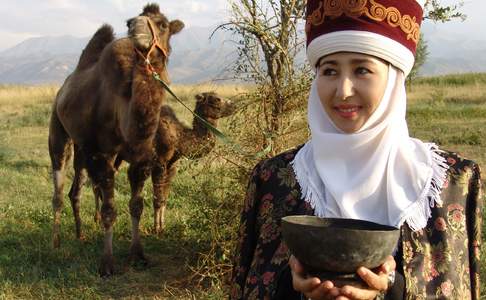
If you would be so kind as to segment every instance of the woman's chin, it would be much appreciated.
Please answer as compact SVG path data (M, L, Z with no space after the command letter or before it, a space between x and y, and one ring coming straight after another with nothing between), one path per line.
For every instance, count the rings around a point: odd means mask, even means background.
M353 122L352 120L346 120L343 122L335 122L335 125L338 129L347 134L350 134L355 133L360 130L363 125L362 123L357 121L357 120Z

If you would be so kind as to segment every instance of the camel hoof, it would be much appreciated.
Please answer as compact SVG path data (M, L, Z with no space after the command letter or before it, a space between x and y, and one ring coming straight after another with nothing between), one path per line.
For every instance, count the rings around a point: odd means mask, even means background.
M104 255L101 260L99 272L101 277L108 277L114 275L114 261L113 256L108 256Z
M135 263L135 264L143 266L147 266L149 262L149 261L145 255L142 247L140 244L135 244L137 245L132 245L130 248L130 257L129 259L131 263Z
M164 223L160 221L155 223L154 224L154 232L155 234L160 236L164 233L165 229Z
M129 261L132 266L136 267L140 267L144 268L148 266L150 261L149 260L145 255L141 254L130 254L130 256Z
M164 228L156 226L153 230L153 233L158 236L161 236L163 234L164 230Z

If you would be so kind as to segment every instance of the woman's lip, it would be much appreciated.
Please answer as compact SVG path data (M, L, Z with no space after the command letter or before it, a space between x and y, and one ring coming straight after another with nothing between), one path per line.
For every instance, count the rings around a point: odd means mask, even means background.
M351 119L357 116L359 111L361 108L361 106L355 105L337 105L339 106L335 106L334 108L338 115L342 117L347 119Z

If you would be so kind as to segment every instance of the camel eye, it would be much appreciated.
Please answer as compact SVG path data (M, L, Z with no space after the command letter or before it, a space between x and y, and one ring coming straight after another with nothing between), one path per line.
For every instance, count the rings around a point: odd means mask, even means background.
M160 27L161 30L163 30L167 29L168 26L169 25L164 22L162 22L159 27Z

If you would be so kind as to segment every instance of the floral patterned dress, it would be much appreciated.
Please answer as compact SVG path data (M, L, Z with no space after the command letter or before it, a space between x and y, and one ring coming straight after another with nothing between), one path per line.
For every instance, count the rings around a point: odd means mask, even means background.
M397 264L397 271L403 274L405 284L404 298L412 300L423 299L479 299L479 250L481 234L482 199L480 193L480 171L477 164L450 152L443 152L450 167L447 181L442 190L443 205L434 207L426 228L413 232L406 224L402 226L399 248L395 257ZM291 278L288 274L288 261L290 254L281 236L281 218L288 215L313 215L313 210L307 202L301 199L300 189L290 164L300 147L261 162L254 168L249 184L240 222L239 241L234 261L230 299L282 299L282 289L286 299L300 299L300 296L290 296L291 286Z

